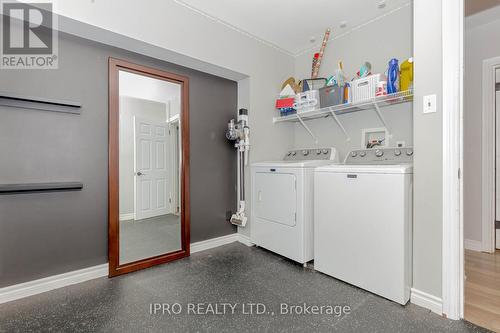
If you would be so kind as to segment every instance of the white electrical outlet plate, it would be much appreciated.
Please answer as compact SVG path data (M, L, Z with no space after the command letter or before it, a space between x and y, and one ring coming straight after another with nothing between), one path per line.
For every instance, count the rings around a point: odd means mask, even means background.
M427 95L423 97L423 113L425 114L429 113L433 113L437 112L437 105L436 107L437 101L437 97L434 93L434 95Z

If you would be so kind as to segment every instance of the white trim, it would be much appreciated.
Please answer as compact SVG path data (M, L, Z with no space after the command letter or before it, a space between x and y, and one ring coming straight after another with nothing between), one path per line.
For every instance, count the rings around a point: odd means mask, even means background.
M245 245L251 247L249 246L254 246L254 243L252 243L249 237L240 233L238 233L238 242L239 242Z
M190 250L191 253L194 253L204 251L210 249L228 244L235 242L237 242L239 239L238 233L234 233L232 234L223 236L206 240L193 243L191 243Z
M66 273L65 273L23 283L2 288L0 288L0 304L23 298L56 289L102 277L108 276L108 264L99 265Z
M11 286L0 288L0 304L8 302L60 288L102 277L108 276L108 263L100 265L86 268L74 271L56 275ZM203 241L191 243L191 253L195 253L235 242L239 242L249 246L253 246L248 237L237 233L232 234Z
M496 219L495 212L496 205L495 190L495 179L496 155L495 146L496 142L495 103L495 69L500 66L500 57L494 58L483 60L482 79L482 148L482 217L481 221L482 227L482 251L492 253L495 251L495 228L494 223ZM491 90L486 88L491 86Z
M174 2L194 12L226 27L233 30L254 40L269 47L273 48L286 55L290 56L294 56L293 53L277 45L259 37L249 32L239 28L231 24L224 20L218 18L185 2L181 0L174 0Z
M120 214L119 217L119 221L135 220L135 214L133 213L127 213L125 214Z
M258 42L275 49L285 54L293 57L297 57L312 50L317 48L322 43L317 43L300 49L295 52L288 50L273 43L257 36L226 21L216 17L215 16L197 8L193 5L189 4L182 0L174 0L174 2L196 13L222 25L239 33L255 40ZM366 26L385 18L390 15L398 11L411 5L411 1L407 2L400 6L356 26L343 33L330 38L329 41L338 39L350 34Z
M464 246L461 219L461 182L459 175L462 155L460 142L461 136L463 65L463 0L442 0L442 38L443 114L443 194L443 229L442 252L442 312L450 319L459 320L463 315L463 256Z
M416 289L412 288L411 291L410 302L421 307L428 309L434 313L441 315L443 314L442 307L443 307L442 303L442 299Z
M342 33L338 34L331 34L328 42L337 40L345 37L360 29L361 29L379 21L385 19L389 16L401 10L413 5L412 1L403 4L402 5L391 10L365 22L353 27ZM295 57L298 57L309 52L319 49L322 43L322 41L315 43L301 49L292 55Z
M482 242L480 241L468 239L465 239L465 249L478 252L482 252Z

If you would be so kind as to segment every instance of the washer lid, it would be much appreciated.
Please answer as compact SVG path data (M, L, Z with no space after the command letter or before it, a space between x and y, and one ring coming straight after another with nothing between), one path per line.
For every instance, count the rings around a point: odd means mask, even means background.
M413 164L383 165L347 165L343 164L341 165L332 165L324 166L316 168L315 172L324 173L360 173L383 174L413 174Z
M330 165L335 162L329 160L304 160L300 161L271 161L257 162L252 164L251 166L254 167L279 168L314 168L320 166Z

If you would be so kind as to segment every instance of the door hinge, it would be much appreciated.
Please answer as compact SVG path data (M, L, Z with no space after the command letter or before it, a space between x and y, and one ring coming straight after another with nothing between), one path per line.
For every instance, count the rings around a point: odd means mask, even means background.
M458 172L458 179L461 179L461 170L459 167Z
M297 221L297 213L295 212L294 216L294 220Z
M170 199L169 197L169 203L173 202L172 201L171 197Z

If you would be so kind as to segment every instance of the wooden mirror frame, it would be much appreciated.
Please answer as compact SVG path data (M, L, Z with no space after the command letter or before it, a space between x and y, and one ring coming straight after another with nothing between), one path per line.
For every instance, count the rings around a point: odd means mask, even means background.
M179 259L190 255L190 212L189 189L189 79L183 76L109 57L109 121L108 192L108 245L109 277L120 275ZM181 200L180 204L181 224L181 250L144 259L120 265L119 260L119 71L124 71L174 83L181 85L181 109L180 113L181 125L181 171L180 182Z

